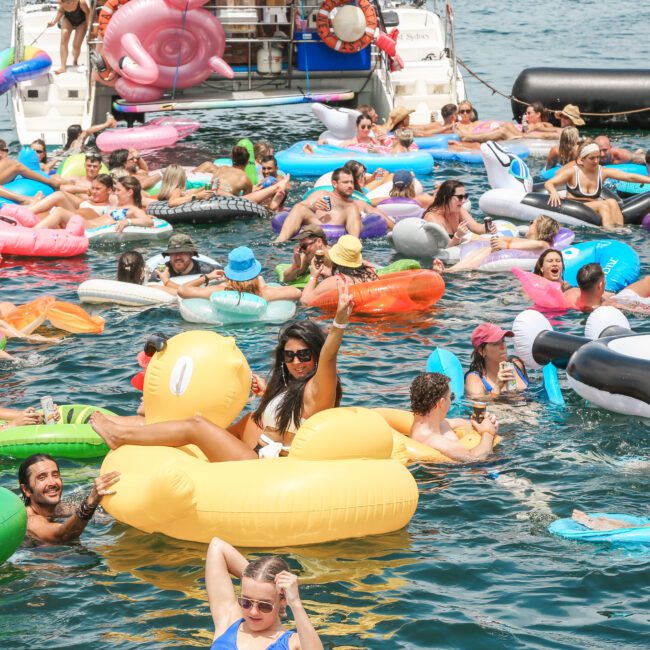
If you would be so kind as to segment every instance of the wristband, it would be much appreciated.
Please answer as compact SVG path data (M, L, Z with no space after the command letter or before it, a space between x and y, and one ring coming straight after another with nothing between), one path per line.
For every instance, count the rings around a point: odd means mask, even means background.
M75 512L76 516L83 521L89 521L93 516L98 505L92 506L88 505L85 498L77 508Z
M332 322L332 326L338 329L339 329L343 330L347 328L348 323L343 324L339 323L334 320Z
M207 286L208 286L210 280L207 274L203 274L202 276L204 279L204 285Z

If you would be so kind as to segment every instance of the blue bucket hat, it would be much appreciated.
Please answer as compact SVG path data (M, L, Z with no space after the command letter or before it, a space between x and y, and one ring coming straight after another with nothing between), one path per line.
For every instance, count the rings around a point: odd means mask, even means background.
M247 281L257 277L260 273L262 268L260 263L256 259L253 251L249 247L241 246L232 250L228 256L228 263L224 270L226 278L235 281Z

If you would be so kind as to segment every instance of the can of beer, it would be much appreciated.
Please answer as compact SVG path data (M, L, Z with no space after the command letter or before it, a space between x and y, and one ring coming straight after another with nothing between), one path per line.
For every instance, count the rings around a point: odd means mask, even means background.
M481 423L485 419L487 407L487 403L477 402L473 402L473 408L472 417L477 423Z
M57 420L56 417L58 412L58 408L54 402L52 396L46 396L40 399L43 412L43 418L45 424L55 424Z
M492 230L493 221L491 217L487 216L485 216L483 221L484 223L486 234L491 234Z
M323 196L323 200L327 207L326 206L326 210L327 212L331 211L332 204L331 201L331 197L328 195L327 194L324 198Z
M506 384L505 389L508 392L514 392L517 390L517 386L516 377L511 378ZM513 375L516 371L513 363L506 361L500 363L500 367L505 370L512 370Z

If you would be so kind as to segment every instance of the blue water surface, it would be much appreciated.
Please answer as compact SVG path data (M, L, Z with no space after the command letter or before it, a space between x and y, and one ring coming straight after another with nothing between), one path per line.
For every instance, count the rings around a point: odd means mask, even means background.
M502 421L503 443L490 461L469 467L422 466L412 469L420 489L420 505L409 527L394 534L300 548L280 549L301 577L303 599L328 648L565 648L648 647L648 555L618 548L569 542L550 536L546 526L557 517L569 516L572 508L647 515L648 423L591 407L569 389L562 374L566 407L551 407L536 389L525 402L493 408ZM63 547L22 548L0 570L0 648L153 649L209 646L212 627L203 580L206 546L142 533L104 517L91 525L80 542ZM459 54L475 71L506 92L522 67L537 65L635 68L648 60L649 7L631 0L609 3L586 0L520 1L515 4L457 0L455 10ZM507 326L528 303L511 274L448 276L445 296L431 312L416 317L359 321L346 330L340 361L345 405L408 407L408 384L422 368L434 344L447 346L468 365L470 331L484 319ZM128 382L138 369L135 358L148 331L176 332L192 329L173 309L96 309L106 320L106 331L98 336L67 336L59 345L10 345L20 364L0 366L0 406L28 407L49 394L58 402L94 403L128 415L137 408L139 395ZM280 148L321 131L307 106L226 112L196 112L204 126L174 150L161 150L148 158L152 166L173 161L189 164L224 154L240 137L267 138ZM90 277L113 277L120 247L93 249L84 257L71 260L6 260L0 268L0 300L22 303L44 294L75 302L77 284ZM180 225L176 230L192 234L204 251L222 260L233 246L247 244L255 249L270 281L276 263L290 260L290 248L272 248L270 223L243 221L214 226ZM256 372L268 372L277 326L219 329L235 338ZM66 461L61 463L67 498L81 500L100 465ZM436 181L455 177L466 183L473 205L488 187L483 168L451 164L436 170ZM509 103L471 79L467 90L484 117L510 118ZM639 250L644 273L650 272L650 251L645 230L628 228L618 236ZM371 241L364 246L365 257L381 266L396 258L386 241ZM0 134L18 151L6 97L1 97ZM0 485L16 490L16 462L0 459ZM558 320L558 330L582 333L585 317L574 312ZM0 0L0 48L8 42L11 3ZM624 132L615 135L624 145L649 147L648 134ZM297 178L290 199L300 196L310 184ZM634 330L650 332L649 321L632 317ZM579 228L578 240L596 239L601 234ZM156 246L141 246L143 254L156 253ZM540 159L530 159L535 173L542 167Z

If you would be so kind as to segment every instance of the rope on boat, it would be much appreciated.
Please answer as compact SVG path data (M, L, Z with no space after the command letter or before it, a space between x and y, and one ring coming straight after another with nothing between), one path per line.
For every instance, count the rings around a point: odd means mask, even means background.
M496 94L506 99L519 104L528 106L530 102L522 100L511 94L506 94L500 91L482 78L476 73L461 59L457 56L457 61L467 72L481 83L491 90L493 95ZM626 111L593 113L580 111L581 116L596 117L610 117L622 115L635 114L650 111L650 107L643 107L645 108L631 109ZM549 109L545 107L545 109L552 112L556 109Z

